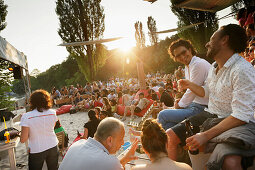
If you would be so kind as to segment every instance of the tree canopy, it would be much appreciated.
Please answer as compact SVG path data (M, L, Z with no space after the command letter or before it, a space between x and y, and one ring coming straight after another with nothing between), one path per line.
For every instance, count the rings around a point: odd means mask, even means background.
M177 24L179 28L180 27L187 26L193 24L204 22L204 23L193 27L188 29L179 31L178 34L180 37L191 41L193 45L200 54L205 54L206 52L205 44L208 42L211 36L218 28L218 21L217 17L215 13L200 11L181 8L180 8L172 6L171 7L172 12L176 15L179 20Z
M10 101L10 97L8 93L12 92L11 91L12 77L12 75L8 69L10 63L4 60L0 59L0 108L12 108L13 101Z
M103 8L100 4L102 0L56 0L56 12L59 17L60 27L58 33L64 42L69 42L90 41L102 37L105 28L104 23L104 19L105 17ZM85 46L67 47L67 51L71 54L70 55L76 59L80 70L84 75L87 81L94 80L96 74L99 68L106 58L105 53L105 47L101 45L98 46L94 45L87 45ZM96 48L99 47L99 50Z
M10 63L2 59L0 59L0 108L7 108L11 109L13 108L12 105L13 103L14 102L10 101L10 96L7 94L12 91L11 90L12 79L12 75L10 71L8 71L8 68ZM5 22L7 14L7 5L5 5L3 0L0 0L0 32L4 29L6 28L7 23Z
M4 29L6 28L7 24L6 22L5 22L8 11L7 10L7 5L4 4L4 0L0 0L0 32Z

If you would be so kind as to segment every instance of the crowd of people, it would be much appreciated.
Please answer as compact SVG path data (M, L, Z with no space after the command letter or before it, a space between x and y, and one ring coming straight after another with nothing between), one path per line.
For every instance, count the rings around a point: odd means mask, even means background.
M249 62L254 66L255 66L255 54L254 56L255 44L255 7L253 6L251 6L247 8L242 8L238 11L237 18L236 18L238 21L240 26L244 28L245 29L247 34L249 38L248 41L248 45L245 50L241 55Z
M107 81L95 81L91 83L87 83L84 87L79 84L75 86L71 85L68 87L65 86L60 89L53 87L51 93L53 101L69 98L73 107L77 110L87 111L91 109L99 108L103 111L107 111L107 116L109 117L113 116L118 117L117 110L118 106L122 106L124 111L120 114L123 115L122 120L126 120L127 113L131 111L131 119L135 119L134 113L138 113L149 105L151 100L158 102L162 108L170 107L174 105L173 104L174 99L179 99L183 94L183 92L178 91L177 84L178 79L185 77L184 72L181 66L172 74L162 74L158 72L155 74L149 72L146 76L146 92L144 93L141 92L137 98L135 97L138 91L140 90L137 78L128 78L124 79L116 77L111 79ZM164 95L161 97L162 93Z
M168 50L169 55L175 61L185 65L184 71L180 66L173 74L146 74L147 89L143 92L139 91L138 79L132 78L128 79L114 78L107 82L96 81L83 87L79 85L68 88L64 87L60 90L53 89L52 98L71 97L74 105L81 109L90 109L88 113L90 119L84 126L84 132L82 139L72 144L59 167L61 170L70 169L122 169L129 161L139 159L134 155L138 142L136 138L128 151L118 158L114 155L124 143L125 128L123 122L126 118L126 113L130 110L132 120L134 113L139 112L147 106L150 99L161 105L159 112L155 119L148 119L144 121L141 132L130 129L130 133L141 136L140 141L145 152L150 159L151 163L132 167L134 169L165 169L170 168L184 170L192 169L189 165L175 161L183 161L178 159L179 149L186 145L190 151L198 150L201 152L212 153L206 165L207 170L229 169L238 170L251 166L255 155L255 120L254 116L255 100L255 69L242 55L247 47L248 38L247 33L242 27L235 24L230 24L222 27L214 33L206 45L207 50L207 57L216 61L212 64L196 56L196 51L190 41L181 39L171 43ZM48 167L56 168L56 159L51 156L57 156L56 151L57 141L53 131L57 118L50 104L49 94L43 90L37 90L31 95L30 102L33 110L23 115L21 122L22 129L21 136L21 142L29 141L29 169L40 169L42 161L46 160ZM116 109L119 105L124 106L124 115L120 118L116 113ZM191 132L195 135L187 136L186 120L192 124ZM85 93L88 98L81 98ZM45 145L44 140L49 141Z

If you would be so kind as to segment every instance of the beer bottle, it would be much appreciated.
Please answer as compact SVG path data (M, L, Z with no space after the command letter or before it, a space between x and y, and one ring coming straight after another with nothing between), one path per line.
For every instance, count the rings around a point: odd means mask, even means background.
M190 120L187 119L184 121L186 129L186 134L187 138L193 136L194 134L192 130L193 130L193 128L191 124ZM194 150L190 150L189 148L189 153L193 155L197 155L199 153L199 149Z

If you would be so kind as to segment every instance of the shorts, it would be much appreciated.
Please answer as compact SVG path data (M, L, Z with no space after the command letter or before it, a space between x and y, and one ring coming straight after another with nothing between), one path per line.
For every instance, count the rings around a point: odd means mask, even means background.
M210 112L203 111L195 115L188 118L193 126L193 133L199 133L200 131L200 126L209 118L217 118L217 115L209 113ZM187 139L186 132L186 128L184 122L181 122L171 128L174 132L179 138L181 142L181 146L185 146L186 144L186 137Z

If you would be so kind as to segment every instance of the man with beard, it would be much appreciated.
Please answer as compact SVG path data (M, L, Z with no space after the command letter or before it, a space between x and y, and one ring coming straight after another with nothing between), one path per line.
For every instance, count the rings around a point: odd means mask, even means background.
M255 97L255 70L250 63L238 54L245 50L247 42L247 37L244 29L234 24L230 24L222 27L214 33L206 45L207 50L207 57L212 58L216 61L209 72L208 77L204 86L199 86L187 80L179 80L180 89L189 89L197 95L203 97L209 97L208 109L196 115L189 118L195 130L199 131L201 125L201 133L198 133L186 139L185 135L186 131L184 123L180 123L170 129L166 130L169 137L168 149L169 157L175 160L177 152L176 148L178 144L186 144L192 150L201 149L205 152L212 152L206 166L208 170L221 169L228 169L235 170L245 168L240 164L251 158L252 162L255 154L255 121L254 117Z

